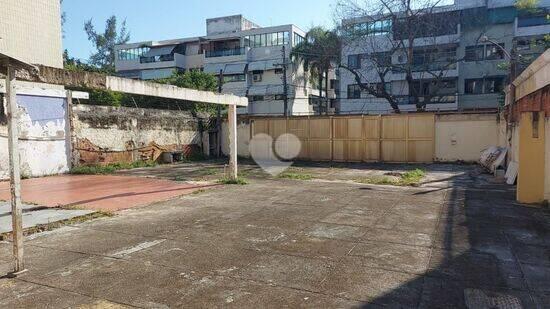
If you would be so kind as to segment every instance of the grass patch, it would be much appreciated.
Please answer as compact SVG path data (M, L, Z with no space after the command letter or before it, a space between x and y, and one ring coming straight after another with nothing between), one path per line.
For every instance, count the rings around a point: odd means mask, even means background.
M278 175L277 177L283 179L302 180L312 180L313 178L314 177L310 174L298 172L288 171L287 171Z
M114 173L119 170L134 169L139 168L152 167L157 166L157 163L152 161L138 161L131 163L114 163L106 165L91 165L74 167L70 172L71 174L84 175L89 175L110 174Z
M424 170L419 169L415 169L415 170L405 172L401 177L401 181L406 185L415 185L419 184L421 180L425 177L426 174Z
M423 178L425 177L425 171L420 169L414 169L416 170L408 171L393 177L386 175L375 175L362 178L356 180L357 182L365 184L383 185L406 186L418 186Z
M207 175L215 175L222 172L219 168L211 167L209 168L205 168L202 172L202 174L206 176Z
M235 180L227 178L223 178L219 180L218 181L219 184L232 185L246 185L249 183L246 179L239 177Z

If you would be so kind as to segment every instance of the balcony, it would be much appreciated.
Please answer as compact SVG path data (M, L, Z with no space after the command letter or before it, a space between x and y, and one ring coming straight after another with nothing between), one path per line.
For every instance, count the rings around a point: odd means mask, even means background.
M224 57L245 55L246 53L247 48L243 47L239 47L241 48L227 49L205 51L205 57L208 58Z
M140 63L144 64L145 63L152 63L163 62L174 61L174 54L168 54L166 55L162 55L147 57L143 57L145 56L140 57Z

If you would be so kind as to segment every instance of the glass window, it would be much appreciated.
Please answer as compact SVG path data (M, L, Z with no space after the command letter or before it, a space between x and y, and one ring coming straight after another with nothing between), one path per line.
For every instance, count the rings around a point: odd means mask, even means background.
M246 81L245 74L234 74L232 75L224 75L223 78L224 83L237 82Z
M348 55L348 67L352 69L357 69L361 68L361 55L357 54L355 55Z
M538 15L519 17L518 20L518 27L525 27L538 26L543 25L550 24L550 20L547 18L546 14L536 14Z
M271 36L271 45L273 46L277 46L278 44L278 38L277 33L272 33Z
M496 77L494 78L487 78L485 81L485 93L500 93L503 91L504 87L504 78L502 77Z
M347 98L350 99L360 99L361 97L361 89L359 85L355 84L350 84L352 85L348 85L348 91Z
M504 59L504 53L502 49L506 47L505 46L504 44L498 44L502 47L501 48L497 46L493 45L487 45L486 48L486 60L491 60Z
M284 44L288 44L290 43L290 39L289 32L283 32L283 38Z
M465 50L465 61L478 61L483 60L484 53L484 49L483 46L467 46Z
M273 34L271 33L267 34L266 35L266 46L272 46L273 44L272 45L273 40L272 38Z
M466 79L465 82L465 93L468 94L479 94L483 93L483 79Z
M261 45L261 37L258 35L254 35L254 47L260 47Z

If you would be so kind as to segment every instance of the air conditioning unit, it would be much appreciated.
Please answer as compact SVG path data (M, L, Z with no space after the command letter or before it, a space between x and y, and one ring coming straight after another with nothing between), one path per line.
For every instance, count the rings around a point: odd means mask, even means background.
M262 74L253 74L253 82L261 82L262 80Z

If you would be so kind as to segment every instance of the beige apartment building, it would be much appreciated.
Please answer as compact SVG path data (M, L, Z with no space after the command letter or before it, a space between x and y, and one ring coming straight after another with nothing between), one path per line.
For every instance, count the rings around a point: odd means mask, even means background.
M36 64L40 64L53 67L63 68L62 47L61 15L60 0L0 0L0 53L6 54L17 58L29 63Z

